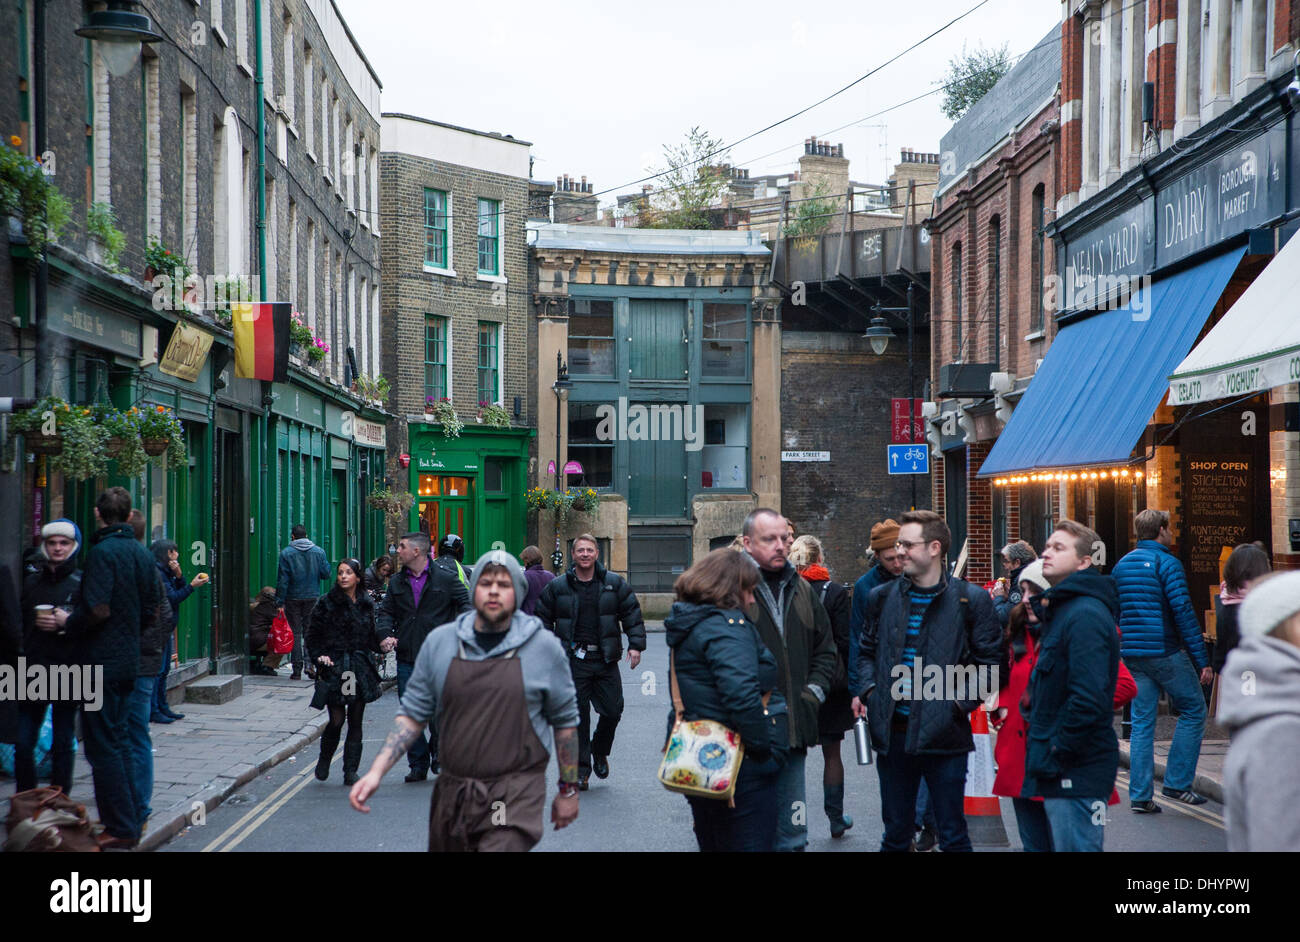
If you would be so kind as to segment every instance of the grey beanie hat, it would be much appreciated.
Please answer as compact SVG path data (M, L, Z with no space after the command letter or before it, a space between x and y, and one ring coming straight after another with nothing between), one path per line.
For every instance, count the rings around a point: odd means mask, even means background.
M515 589L516 597L515 610L520 609L527 594L528 586L522 567L514 556L503 550L491 550L481 556L473 566L469 579L469 591L472 605L475 590L480 577L487 565L492 564L505 566L509 572Z
M1261 636L1269 633L1291 617L1300 614L1300 572L1282 572L1263 579L1252 586L1241 605L1238 617L1241 636Z

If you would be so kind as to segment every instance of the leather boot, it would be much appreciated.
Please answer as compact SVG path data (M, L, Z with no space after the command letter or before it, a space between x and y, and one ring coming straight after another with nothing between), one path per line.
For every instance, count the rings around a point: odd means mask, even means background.
M357 773L361 758L363 746L362 742L345 742L343 757L343 779L345 786L350 786L356 782L359 777Z
M327 780L329 773L329 767L339 743L342 729L327 726L320 737L320 756L316 768L315 775L318 780L323 781Z
M844 795L844 785L824 785L824 809L830 823L831 836L835 839L841 838L846 831L853 826L853 819L843 813Z

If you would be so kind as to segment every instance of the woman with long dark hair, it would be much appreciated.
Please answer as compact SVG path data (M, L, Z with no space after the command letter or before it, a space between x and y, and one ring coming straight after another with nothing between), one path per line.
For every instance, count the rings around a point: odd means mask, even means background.
M1228 654L1238 645L1240 636L1238 621L1240 605L1250 590L1252 584L1272 571L1268 555L1255 544L1243 544L1235 547L1224 566L1222 583L1220 589L1220 607L1216 619L1216 637L1212 658L1212 666L1216 674L1221 674Z
M162 665L155 685L154 700L151 710L150 722L165 724L184 718L184 714L177 713L171 709L167 697L167 682L175 641L175 633L179 620L179 607L195 590L208 582L208 574L200 572L188 583L184 578L179 561L179 548L173 540L159 539L150 544L167 594L171 612L171 623L166 628Z
M680 692L684 721L710 720L724 724L739 735L745 750L735 787L733 808L719 799L688 797L694 820L694 830L701 851L772 851L777 829L777 780L788 746L787 709L778 684L777 662L758 636L757 627L744 617L760 577L759 570L747 556L719 548L681 574L674 584L677 599L664 626L672 655L670 667ZM676 713L669 712L669 731ZM765 709L763 695L771 694Z
M341 737L344 720L348 725L343 762L344 785L356 782L362 749L362 728L365 704L379 698L382 690L372 654L381 650L375 631L375 606L364 589L362 564L357 559L343 559L338 565L335 585L317 603L311 613L306 633L306 643L317 664L317 674L311 707L318 709L329 708L329 722L320 738L320 754L315 775L321 782L328 778L330 764Z

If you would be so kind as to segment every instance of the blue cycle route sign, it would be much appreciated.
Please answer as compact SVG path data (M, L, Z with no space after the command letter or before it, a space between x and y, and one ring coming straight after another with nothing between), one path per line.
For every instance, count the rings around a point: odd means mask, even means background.
M923 442L917 444L895 444L887 446L887 459L888 473L892 475L899 474L929 474L929 446Z

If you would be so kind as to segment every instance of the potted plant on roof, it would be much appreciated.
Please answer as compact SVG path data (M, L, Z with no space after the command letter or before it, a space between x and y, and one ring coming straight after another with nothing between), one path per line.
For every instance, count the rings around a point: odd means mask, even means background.
M449 398L443 397L433 404L433 408L431 414L436 422L442 425L444 437L449 438L458 438L464 427L464 423L458 416Z
M71 205L54 184L52 175L48 177L39 162L22 152L23 140L17 135L10 135L7 147L0 147L0 217L11 216L21 219L21 228L31 250L37 258L43 257L48 242L57 240L71 218Z
M321 363L330 350L330 346L325 342L319 338L314 338L306 348L308 360L313 364L317 364Z
M184 465L187 457L182 423L173 410L161 405L151 405L139 410L140 435L145 453L156 462L170 470L174 470Z
M510 414L502 406L485 401L480 401L479 405L478 420L483 424L496 428L506 428L510 426Z
M160 274L183 284L191 274L191 269L186 260L169 249L156 237L150 236L145 253L145 281L150 284Z
M49 455L50 469L72 480L84 480L101 476L107 472L106 441L109 433L97 424L91 407L73 404L59 397L47 396L30 409L16 414L10 424L11 434L22 434L27 452Z
M293 312L291 316L290 327L291 354L302 357L304 348L308 347L313 343L314 335L311 329L306 323L303 315L299 312Z

